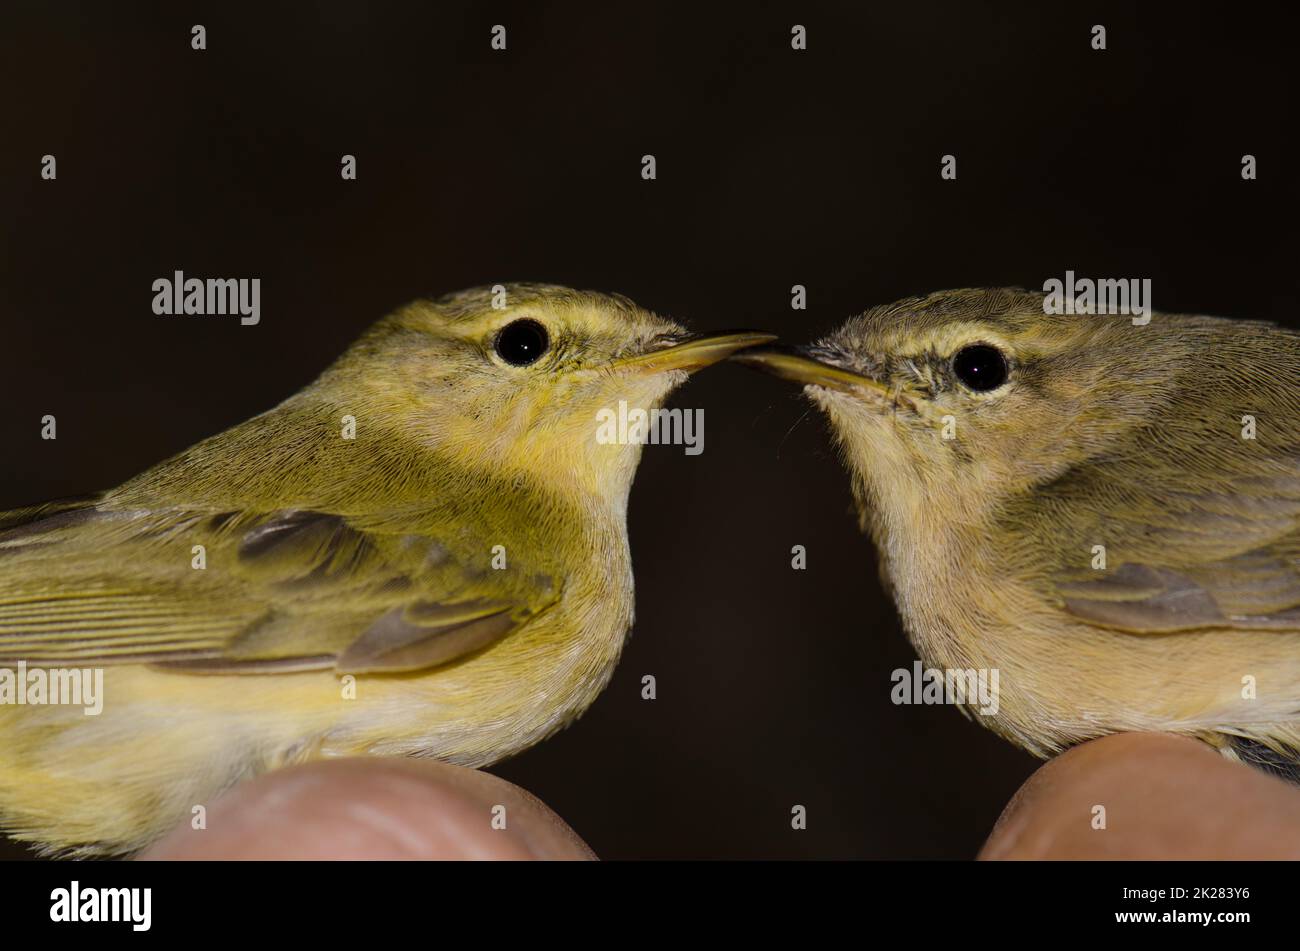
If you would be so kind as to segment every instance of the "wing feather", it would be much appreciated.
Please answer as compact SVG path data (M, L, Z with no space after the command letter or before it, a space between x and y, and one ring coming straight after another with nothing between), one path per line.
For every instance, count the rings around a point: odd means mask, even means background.
M302 510L271 512L202 512L178 508L122 511L102 508L93 498L0 514L0 662L26 661L29 665L147 663L193 673L286 671L335 667L353 673L405 671L443 665L480 650L524 625L556 597L544 584L522 593L497 579L502 575L458 557L432 533L394 533L336 513Z
M1107 570L1094 571L1079 567L1058 569L1051 582L1065 610L1090 623L1135 633L1162 633L1209 628L1273 629L1300 633L1300 456L1286 454L1263 460L1267 474L1227 470L1217 474L1209 491L1176 490L1186 473L1152 472L1146 485L1133 485L1110 492L1103 517L1082 531L1076 522L1073 549L1087 553L1092 542L1106 545ZM1176 488L1161 493L1161 485ZM1241 463L1260 465L1257 459Z

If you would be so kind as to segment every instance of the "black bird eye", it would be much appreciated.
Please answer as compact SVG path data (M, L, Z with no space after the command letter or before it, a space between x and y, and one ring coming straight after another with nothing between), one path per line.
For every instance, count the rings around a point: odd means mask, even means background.
M527 366L537 361L546 351L549 345L549 336L545 327L540 323L531 319L519 319L505 326L497 333L494 343L495 352L507 363L513 366Z
M986 344L977 344L962 348L954 357L952 363L953 371L959 381L970 389L979 392L986 392L996 389L1006 381L1009 370L1006 358L997 348Z

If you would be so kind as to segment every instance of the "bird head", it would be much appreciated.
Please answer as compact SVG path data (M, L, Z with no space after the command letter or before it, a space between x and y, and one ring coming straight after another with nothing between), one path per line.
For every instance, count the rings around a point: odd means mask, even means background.
M598 438L600 411L626 406L652 411L694 371L721 360L744 347L774 339L771 335L742 332L702 336L641 308L626 298L545 285L513 284L467 291L405 306L372 328L321 380L336 402L345 402L346 391L390 426L467 466L500 475L523 475L559 488L625 496L641 453L640 443L615 444Z
M887 520L901 527L920 512L937 510L973 522L1002 499L1053 479L1081 460L1109 451L1156 411L1173 393L1174 370L1192 346L1156 322L1136 327L1126 316L1046 314L1041 293L975 289L942 292L870 309L811 346L796 348L761 347L738 354L736 360L804 384L807 395L826 412L853 474L860 501L881 507Z

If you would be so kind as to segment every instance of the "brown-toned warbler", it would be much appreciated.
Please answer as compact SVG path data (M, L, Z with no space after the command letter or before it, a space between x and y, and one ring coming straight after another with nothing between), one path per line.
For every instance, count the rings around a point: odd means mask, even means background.
M1148 322L1112 315L1047 313L1041 293L981 289L947 291L871 309L808 348L749 350L734 359L799 382L828 417L850 473L863 525L877 546L882 574L920 658L934 669L998 671L997 714L976 718L1036 755L1047 756L1086 739L1118 731L1165 731L1198 737L1229 755L1286 770L1300 763L1300 334L1264 323L1154 313Z

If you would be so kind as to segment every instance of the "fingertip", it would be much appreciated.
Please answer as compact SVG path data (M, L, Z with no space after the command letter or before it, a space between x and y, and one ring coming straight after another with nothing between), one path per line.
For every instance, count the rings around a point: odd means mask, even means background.
M1252 768L1227 760L1198 740L1166 734L1132 733L1103 737L1077 746L1041 766L1019 789L997 821L978 858L985 859L1267 859L1300 857L1300 848L1293 830L1300 828L1300 794L1288 784Z
M201 821L176 829L139 857L145 860L529 860L588 860L596 857L572 829L549 808L521 788L484 772L434 761L378 757L321 761L276 771L234 788L211 805Z

